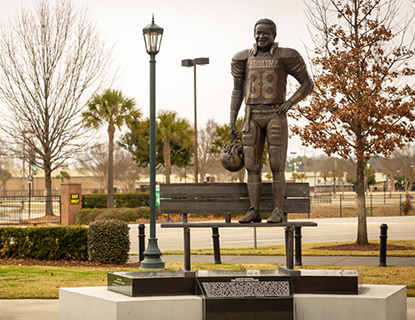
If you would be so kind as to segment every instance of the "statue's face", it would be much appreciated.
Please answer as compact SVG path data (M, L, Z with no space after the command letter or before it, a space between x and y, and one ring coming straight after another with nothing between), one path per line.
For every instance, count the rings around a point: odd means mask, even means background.
M273 44L275 39L275 35L273 34L272 27L266 24L258 24L255 28L254 36L259 49L266 49L270 48L272 44Z

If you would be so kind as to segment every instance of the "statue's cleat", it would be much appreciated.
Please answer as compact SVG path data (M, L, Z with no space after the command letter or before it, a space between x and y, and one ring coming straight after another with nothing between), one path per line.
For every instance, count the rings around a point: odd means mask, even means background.
M258 211L257 211L252 207L250 207L245 215L245 216L240 219L239 218L239 223L249 223L253 222L256 223L260 223L262 220L261 216Z
M267 223L280 223L284 221L284 217L282 212L279 211L281 210L274 209L272 213L269 218L268 217Z

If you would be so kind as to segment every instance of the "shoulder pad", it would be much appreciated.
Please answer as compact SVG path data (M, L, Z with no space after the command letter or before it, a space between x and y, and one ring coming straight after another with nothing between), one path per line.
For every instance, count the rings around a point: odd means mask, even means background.
M237 61L246 60L248 59L248 57L250 49L246 49L246 50L241 51L235 54L232 58L233 61Z
M279 47L277 50L280 57L283 58L288 58L301 57L300 53L294 49L290 48L285 48Z

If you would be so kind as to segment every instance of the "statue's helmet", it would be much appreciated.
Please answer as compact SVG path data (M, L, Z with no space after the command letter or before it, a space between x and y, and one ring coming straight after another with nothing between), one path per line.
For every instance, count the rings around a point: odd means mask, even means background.
M228 143L223 146L220 156L220 160L223 167L229 171L234 172L241 170L244 166L244 159L243 148L241 144L232 139Z

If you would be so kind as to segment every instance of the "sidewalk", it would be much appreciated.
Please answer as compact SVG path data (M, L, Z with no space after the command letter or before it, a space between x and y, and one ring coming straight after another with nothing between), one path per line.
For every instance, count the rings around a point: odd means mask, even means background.
M326 265L349 266L379 266L379 257L359 256L303 256L302 259L303 265ZM226 255L221 255L221 262L227 264L249 264L254 263L286 265L285 256L260 256ZM415 266L415 257L387 257L386 262L388 266ZM214 263L214 255L191 255L191 263ZM183 255L163 255L161 259L165 262L183 262L184 260ZM130 262L138 262L139 256L130 256Z

